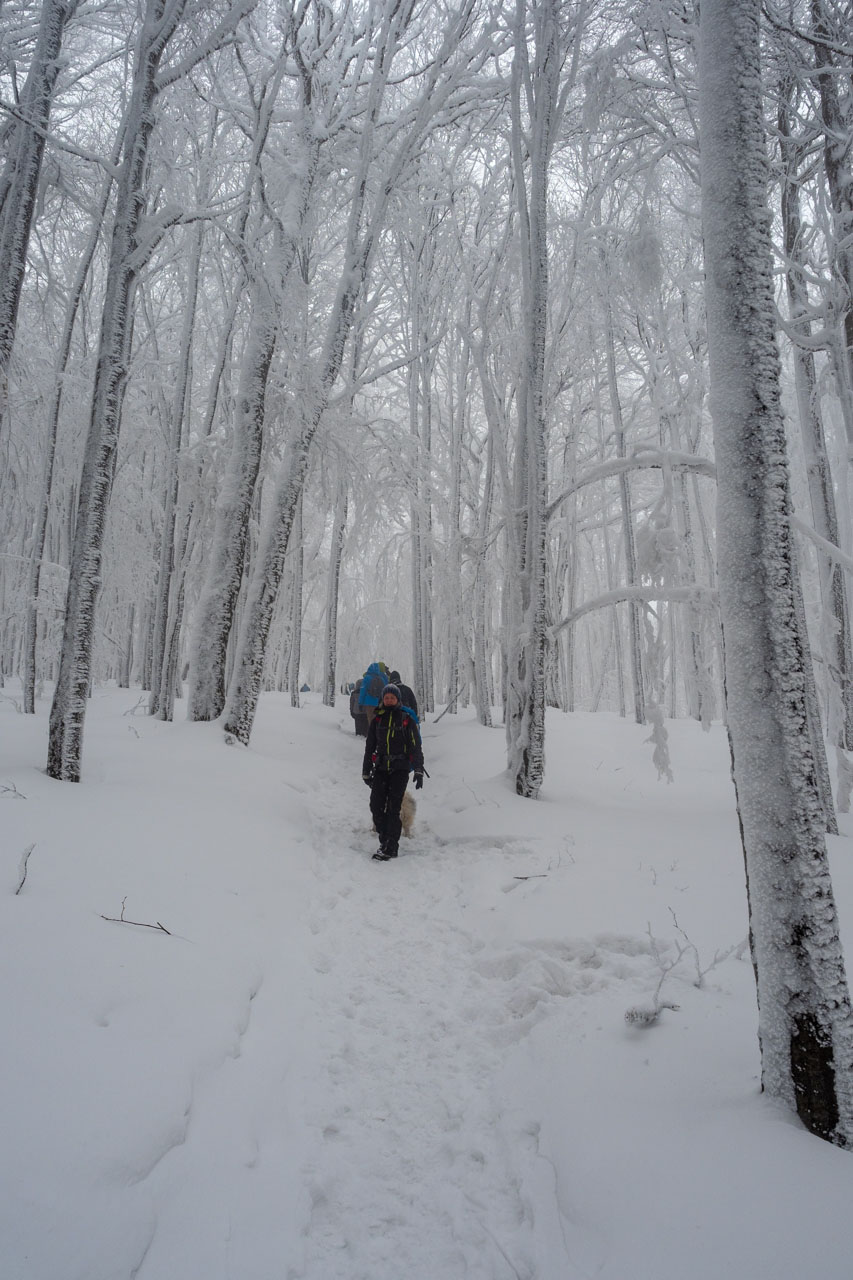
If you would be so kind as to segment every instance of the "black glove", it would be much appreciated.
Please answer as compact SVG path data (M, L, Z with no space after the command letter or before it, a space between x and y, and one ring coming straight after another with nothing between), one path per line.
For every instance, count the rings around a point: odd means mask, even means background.
M414 789L419 790L423 787L424 776L422 772L414 772Z
M362 775L363 780L366 785L371 786L373 781L373 772L372 771L368 772L364 772Z

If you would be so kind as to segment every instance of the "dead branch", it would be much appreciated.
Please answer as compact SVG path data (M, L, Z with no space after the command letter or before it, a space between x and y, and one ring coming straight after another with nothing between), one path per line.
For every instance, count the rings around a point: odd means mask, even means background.
M35 847L35 843L31 843L23 852L19 866L19 871L20 879L17 887L15 891L15 896L20 895L27 877L28 863L29 857Z
M101 918L109 922L124 923L138 927L144 927L159 931L171 936L170 931L159 922L153 924L146 922L138 922L126 919L124 914L126 901L126 896L122 901L121 917L108 917L101 914Z

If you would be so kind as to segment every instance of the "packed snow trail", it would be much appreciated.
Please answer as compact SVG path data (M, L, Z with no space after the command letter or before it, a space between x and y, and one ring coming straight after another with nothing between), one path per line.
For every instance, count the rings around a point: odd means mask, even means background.
M792 1280L810 1272L812 1244L800 1229L804 1204L824 1243L826 1280L848 1280L846 1214L853 1191L850 1155L819 1141L760 1097L753 977L745 937L743 874L724 737L683 721L669 726L682 760L674 786L661 789L650 767L646 729L599 715L551 718L552 781L536 806L515 796L504 771L503 733L482 729L470 713L424 726L430 779L420 796L414 836L396 862L375 864L359 742L348 719L311 698L297 711L283 694L265 695L249 751L226 745L218 726L134 716L133 692L100 690L89 709L87 776L83 787L60 787L43 773L48 707L35 718L7 714L0 742L5 891L0 897L8 965L0 969L7 1034L2 1062L7 1154L2 1200L3 1274L19 1280L336 1280L720 1280ZM837 840L835 871L848 908L853 892L848 836ZM660 998L671 1007L644 1030L624 1018ZM113 922L126 901L128 921L163 922L171 933ZM35 848L20 894L19 850Z
M621 979L626 949L635 961L644 949L615 939L613 954L592 944L549 943L499 948L467 928L466 909L484 874L504 879L506 893L530 849L499 837L450 844L430 833L422 797L413 839L402 839L399 859L385 864L370 861L377 839L369 830L368 797L359 777L361 743L341 738L330 753L335 758L310 803L315 886L307 920L313 937L315 1063L321 1074L306 1091L315 1102L307 1120L315 1135L315 1153L304 1173L309 1204L302 1261L287 1272L290 1280L572 1280L589 1273L571 1261L554 1195L552 1166L537 1152L537 1126L523 1104L501 1093L499 1075L507 1054L558 999ZM547 1194L543 1203L531 1203L532 1187Z

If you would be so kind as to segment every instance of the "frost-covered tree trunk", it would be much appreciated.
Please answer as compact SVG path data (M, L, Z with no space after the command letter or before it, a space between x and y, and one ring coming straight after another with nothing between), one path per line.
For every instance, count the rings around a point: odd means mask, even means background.
M476 563L474 589L474 661L475 695L479 722L490 728L492 724L491 708L493 693L493 683L487 648L487 631L489 615L488 588L488 541L491 527L495 490L496 453L499 438L504 432L486 364L484 345L482 341L473 347L488 428L486 469L482 497L478 519ZM484 322L481 327L484 331L488 327Z
M131 96L123 126L124 136L108 265L90 421L79 492L60 665L51 712L47 773L57 779L79 781L85 708L90 677L96 603L101 582L101 563L105 524L114 475L121 406L130 353L134 296L139 266L137 233L145 203L148 148L154 122L158 68L163 54L181 18L185 0L148 0L136 54Z
M251 285L251 326L241 365L228 465L218 503L213 539L207 561L206 579L196 611L191 647L188 718L197 722L218 718L224 706L227 648L244 569L250 517L261 460L267 382L278 333L278 312L267 281L257 277Z
M641 605L636 601L630 599L627 605L629 624L629 650L631 665L635 720L639 724L645 723L646 718L642 655ZM616 440L617 456L624 459L626 455L625 432L616 371L612 312L608 301L606 308L605 341L607 380ZM630 587L638 584L635 532L627 471L623 471L619 477L626 584Z
M432 407L432 380L433 358L431 353L412 362L409 379L409 410L414 464L413 469L411 511L411 557L413 625L413 685L422 712L434 710L432 583L432 487L431 483ZM412 341L415 349L429 341L418 320L420 302L416 296L412 326Z
M513 167L518 203L521 248L523 313L524 319L521 385L519 389L519 498L525 505L524 516L517 531L520 566L519 582L512 585L518 596L514 606L513 634L509 637L507 738L508 764L518 795L537 799L545 773L545 671L547 616L547 450L545 354L548 313L548 255L547 230L548 170L558 112L560 56L558 20L561 6L554 0L542 0L529 6L535 34L535 56L531 63L527 46L528 0L517 0L512 100ZM525 136L524 109L529 130Z
M8 151L0 180L0 429L5 418L9 367L26 264L27 251L54 91L61 64L60 52L66 24L77 8L80 0L43 0L33 60L17 105L18 109L7 140Z
M340 579L347 520L348 500L345 476L340 476L332 526L325 615L323 704L333 708L336 698L336 667L338 610Z
M839 547L839 527L830 462L820 405L812 340L811 309L802 244L804 234L800 206L800 185L796 171L799 157L790 133L790 109L784 85L781 91L778 119L784 167L781 191L782 220L786 260L785 275L793 350L794 376L814 529L826 541ZM847 580L843 567L818 550L823 617L821 631L822 644L837 705L830 708L830 722L837 727L832 737L843 749L853 750L853 649Z
M488 596L487 540L490 528L494 486L494 441L490 434L487 444L487 458L484 490L478 522L477 545L473 594L473 645L474 691L478 722L490 728L492 724L491 708L492 682L487 648Z
M22 669L24 713L34 714L35 706L38 612L42 565L44 561L59 428L60 408L65 377L69 361L76 318L82 301L85 284L98 243L113 181L111 176L104 181L88 242L78 265L70 291L57 357L55 379L51 390L46 417L47 437L43 486L33 533L27 597ZM116 166L121 156L117 154L114 158Z
M201 226L197 224L192 233L183 320L177 360L177 376L170 409L166 486L157 582L152 651L152 666L149 713L163 720L172 719L174 668L174 657L167 642L171 594L176 563L175 551L181 445L187 425L192 340L197 303L202 242Z
M290 606L290 631L291 641L288 668L288 678L291 706L298 709L300 702L300 689L299 676L301 660L304 566L304 548L302 530L303 495L301 492L295 511L293 531L294 538L292 552L294 560Z
M700 138L711 400L718 473L718 576L724 640L727 703L733 770L745 857L752 953L757 981L763 1088L797 1113L810 1131L843 1145L853 1143L853 1023L826 852L824 826L809 732L804 671L809 656L797 618L797 587L784 427L779 396L779 364L774 332L774 304L759 61L759 0L702 0L700 34Z
M842 332L843 374L849 391L853 393L853 96L850 79L850 6L841 6L837 21L833 21L828 0L812 0L812 29L824 134L824 164L834 221L834 263L842 288L839 306ZM843 49L848 46L842 63L835 50ZM846 100L842 97L841 86L846 83Z

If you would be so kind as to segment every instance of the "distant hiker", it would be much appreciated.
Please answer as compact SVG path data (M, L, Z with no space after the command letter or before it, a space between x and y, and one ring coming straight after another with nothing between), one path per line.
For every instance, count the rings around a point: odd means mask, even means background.
M401 705L405 708L409 709L414 713L415 719L419 721L419 714L417 701L413 690L402 682L399 671L391 671L389 678L389 682L395 684L399 689Z
M374 715L382 694L382 690L389 680L389 674L385 663L376 661L370 664L362 678L359 694L359 711L367 717L368 726Z
M368 729L363 765L363 779L370 787L370 809L381 847L373 856L374 860L385 861L397 857L401 830L400 810L410 771L414 770L414 786L417 791L423 786L424 764L420 732L416 721L401 705L400 692L396 685L389 683L383 688L381 703Z
M367 717L363 709L359 705L359 694L363 682L361 678L351 687L349 704L350 710L350 714L354 721L354 727L356 736L366 736L368 727L368 722Z

